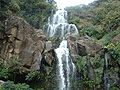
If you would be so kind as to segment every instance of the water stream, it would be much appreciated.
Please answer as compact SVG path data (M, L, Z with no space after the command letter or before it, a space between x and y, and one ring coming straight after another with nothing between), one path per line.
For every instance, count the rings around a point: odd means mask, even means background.
M75 66L73 62L72 61L72 60L69 55L69 49L67 47L67 41L65 40L63 40L60 44L59 48L55 49L56 55L57 53L58 63L58 71L59 85L59 90L70 90L71 86L70 83L71 85L70 78L71 80L74 76L75 72Z
M61 38L66 37L64 36L68 34L76 36L78 35L78 31L76 26L73 24L71 24L67 23L67 11L63 10L65 9L60 9L58 10L57 10L55 14L54 13L53 17L49 17L47 27L46 25L47 29L44 30L44 34L45 32L46 36L51 37L56 37Z
M108 53L105 53L105 57L104 66L104 72L103 70L104 74L103 73L104 77L103 75L104 82L104 90L109 90L110 86L109 79L109 73L108 64L108 60L110 57Z
M70 56L69 50L68 48L68 44L67 40L65 40L66 35L78 36L78 31L75 25L73 24L71 24L67 23L67 11L63 10L65 9L60 9L58 10L57 10L55 14L54 13L53 17L51 17L48 19L48 23L47 28L45 32L46 36L50 37L54 37L57 38L62 39L62 41L57 49L55 49L55 51L57 58L58 62L57 67L57 73L58 83L59 87L58 85L59 90L71 90L72 86L72 79L74 78L75 74L75 66Z

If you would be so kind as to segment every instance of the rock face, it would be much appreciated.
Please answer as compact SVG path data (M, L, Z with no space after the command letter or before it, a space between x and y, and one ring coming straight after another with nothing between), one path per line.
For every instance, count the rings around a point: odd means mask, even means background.
M119 41L120 41L120 34L116 35L111 41L111 43L115 43L114 44Z
M77 37L72 36L68 36L67 38L69 45L71 55L75 56L76 55L85 56L89 54L89 55L94 56L99 52L101 51L102 47L102 45L97 43L90 38L82 37L81 36L78 40Z
M6 21L5 36L2 42L2 44L0 50L0 58L1 58L7 61L7 60L11 60L10 59L15 57L19 57L18 61L20 62L22 66L26 67L28 69L33 71L34 70L39 70L40 68L41 61L43 58L43 53L48 53L52 48L52 44L50 42L46 42L46 36L42 34L42 33L38 31L33 29L29 24L22 19L18 17L14 16L12 16ZM50 59L46 60L49 64L51 64L49 60Z
M86 50L87 55L88 54L92 55L90 56L94 56L102 49L102 45L97 43L91 39L89 38L80 38L82 39L77 42L79 48L80 46L80 45L84 47L85 47ZM79 51L81 49L78 48L78 51L81 52L81 51ZM83 51L85 51L85 50L82 50ZM84 52L84 53L85 53L85 52Z

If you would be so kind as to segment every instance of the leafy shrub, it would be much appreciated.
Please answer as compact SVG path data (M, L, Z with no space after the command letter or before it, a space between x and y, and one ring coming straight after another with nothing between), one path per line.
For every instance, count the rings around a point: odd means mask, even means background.
M20 84L14 84L14 82L10 81L8 81L4 83L3 84L2 86L3 90L34 90L28 86L30 85L28 85L23 83L23 84L18 83Z
M0 79L8 79L10 75L10 73L9 69L4 66L4 63L1 59L0 64Z
M21 65L22 64L18 61L18 57L14 57L12 58L6 62L6 61L3 60L3 62L1 59L0 64L0 79L5 79L6 80L10 79L15 80L16 78L17 73L18 74L25 73L23 72L27 71L27 69Z
M38 80L39 80L41 76L39 75L41 75L40 71L34 71L32 72L31 72L26 75L26 79L27 81L31 81L35 79Z
M8 79L10 75L10 72L8 68L4 68L0 70L0 79Z
M11 0L2 0L0 1L1 5L1 13L0 11L1 17L1 21L5 20L7 17L13 13L17 13L20 9L19 5Z
M117 44L112 44L112 43L108 45L107 45L106 49L107 48L111 56L111 58L115 61L113 62L117 62L120 66L120 42L115 43Z
M109 44L109 43L113 37L119 34L120 32L120 31L114 31L110 32L111 33L104 35L106 36L102 36L104 37L98 41L101 42L105 45Z
M70 23L77 25L79 22L80 24L80 22L79 18L77 18L75 19L69 20L69 24Z
M50 16L53 9L55 8L54 5L49 3L45 2L45 0L21 0L17 2L20 6L21 10L19 15L26 20L29 24L38 29L41 28L43 28L43 25L45 25L47 21L49 16Z
M9 7L12 12L17 13L19 10L20 12L20 6L16 3L10 3L10 6Z
M81 57L81 55L77 61L77 66L76 64L77 68L77 73L81 75L79 78L79 75L76 79L77 83L76 81L77 85L76 83L77 87L83 86L82 87L86 90L93 90L94 87L96 89L101 88L101 82L102 82L101 78L103 73L104 59L103 59L99 57L85 57L87 56ZM91 62L91 66L94 70L94 76L95 74L94 80L90 80L88 77L88 73L87 62L90 61Z
M92 16L92 20L94 24L98 25L102 25L103 29L104 34L103 32L104 36L105 34L110 32L113 31L117 30L118 26L119 28L120 23L119 21L120 21L120 16L119 12L120 14L119 8L120 10L120 2L117 0L110 0L107 2L99 2L99 5L98 6L93 8L91 11L94 12L94 15Z
M102 36L102 32L103 34L102 29L100 26L91 25L90 25L83 27L83 29L79 32L81 32L80 35L82 32L83 35L87 35L94 38L100 39Z

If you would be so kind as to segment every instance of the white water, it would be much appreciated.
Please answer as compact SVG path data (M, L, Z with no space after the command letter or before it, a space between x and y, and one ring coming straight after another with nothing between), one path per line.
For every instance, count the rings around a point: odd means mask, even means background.
M72 84L71 84L73 77L74 79L75 71L75 66L71 58L70 59L70 55L67 43L68 43L67 40L63 40L60 44L60 45L56 50L55 48L55 52L57 57L58 62L57 69L58 76L57 74L58 79L59 87L58 85L59 90L71 90ZM54 17L50 17L48 20L48 23L47 28L45 32L46 35L50 37L56 37L61 39L65 39L65 37L68 33L69 34L73 36L78 36L78 31L75 25L73 24L68 24L67 21L67 11L63 10L65 9L60 9L52 16Z
M105 60L104 65L105 63L104 70L104 78L103 76L104 80L104 88L105 90L109 90L110 86L109 79L109 74L108 63L108 59L110 59L110 57L108 53L105 53Z
M57 11L56 12L53 16L54 17L50 17L48 20L47 30L46 28L45 33L45 34L50 37L57 37L61 38L65 37L66 34L70 34L76 36L78 35L78 31L75 25L73 24L68 24L67 21L67 11L64 10L64 9L60 9Z
M69 49L67 47L67 41L65 40L63 40L60 45L59 48L55 49L56 55L57 53L58 63L58 72L59 76L58 74L59 82L59 90L69 90L70 88L70 78L72 78L74 77L70 75L74 75L75 71L75 66L71 59L70 58L69 53Z

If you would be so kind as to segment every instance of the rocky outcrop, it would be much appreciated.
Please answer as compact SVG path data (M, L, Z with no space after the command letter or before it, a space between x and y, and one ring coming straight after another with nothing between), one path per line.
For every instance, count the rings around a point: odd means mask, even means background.
M85 47L86 50L83 50L79 51L81 49L79 47L78 49L79 52L83 51L86 51L87 54L90 54L91 56L95 56L97 53L101 51L102 47L102 45L98 43L97 43L93 40L90 38L80 38L82 39L78 40L77 45L78 43L78 48L81 44L81 46ZM84 53L85 53L85 52L84 52Z
M43 54L44 57L43 57L46 63L50 66L52 66L53 61L55 56L54 53L53 45L51 41L47 41L46 44L46 48Z
M48 41L49 42L45 42L47 41L46 36L41 33L40 31L36 30L33 29L27 22L20 18L15 16L12 16L6 20L5 36L2 42L1 48L0 51L0 58L1 58L7 61L11 59L11 58L18 57L19 57L18 62L20 62L21 65L29 70L35 71L33 70L39 70L40 68L41 60L42 60L44 56L42 55L44 55L50 51L51 51L52 47L52 44ZM47 58L45 59L47 63L51 65L52 60L49 58ZM52 55L51 57L53 58Z
M120 34L116 35L111 41L111 43L115 43L114 44L118 42L119 40L120 42Z
M68 36L67 38L69 45L67 46L71 49L70 50L71 55L75 56L76 55L85 56L89 54L91 56L96 56L96 54L100 52L102 49L102 45L97 43L90 38L84 37L77 38L77 37L72 36Z

